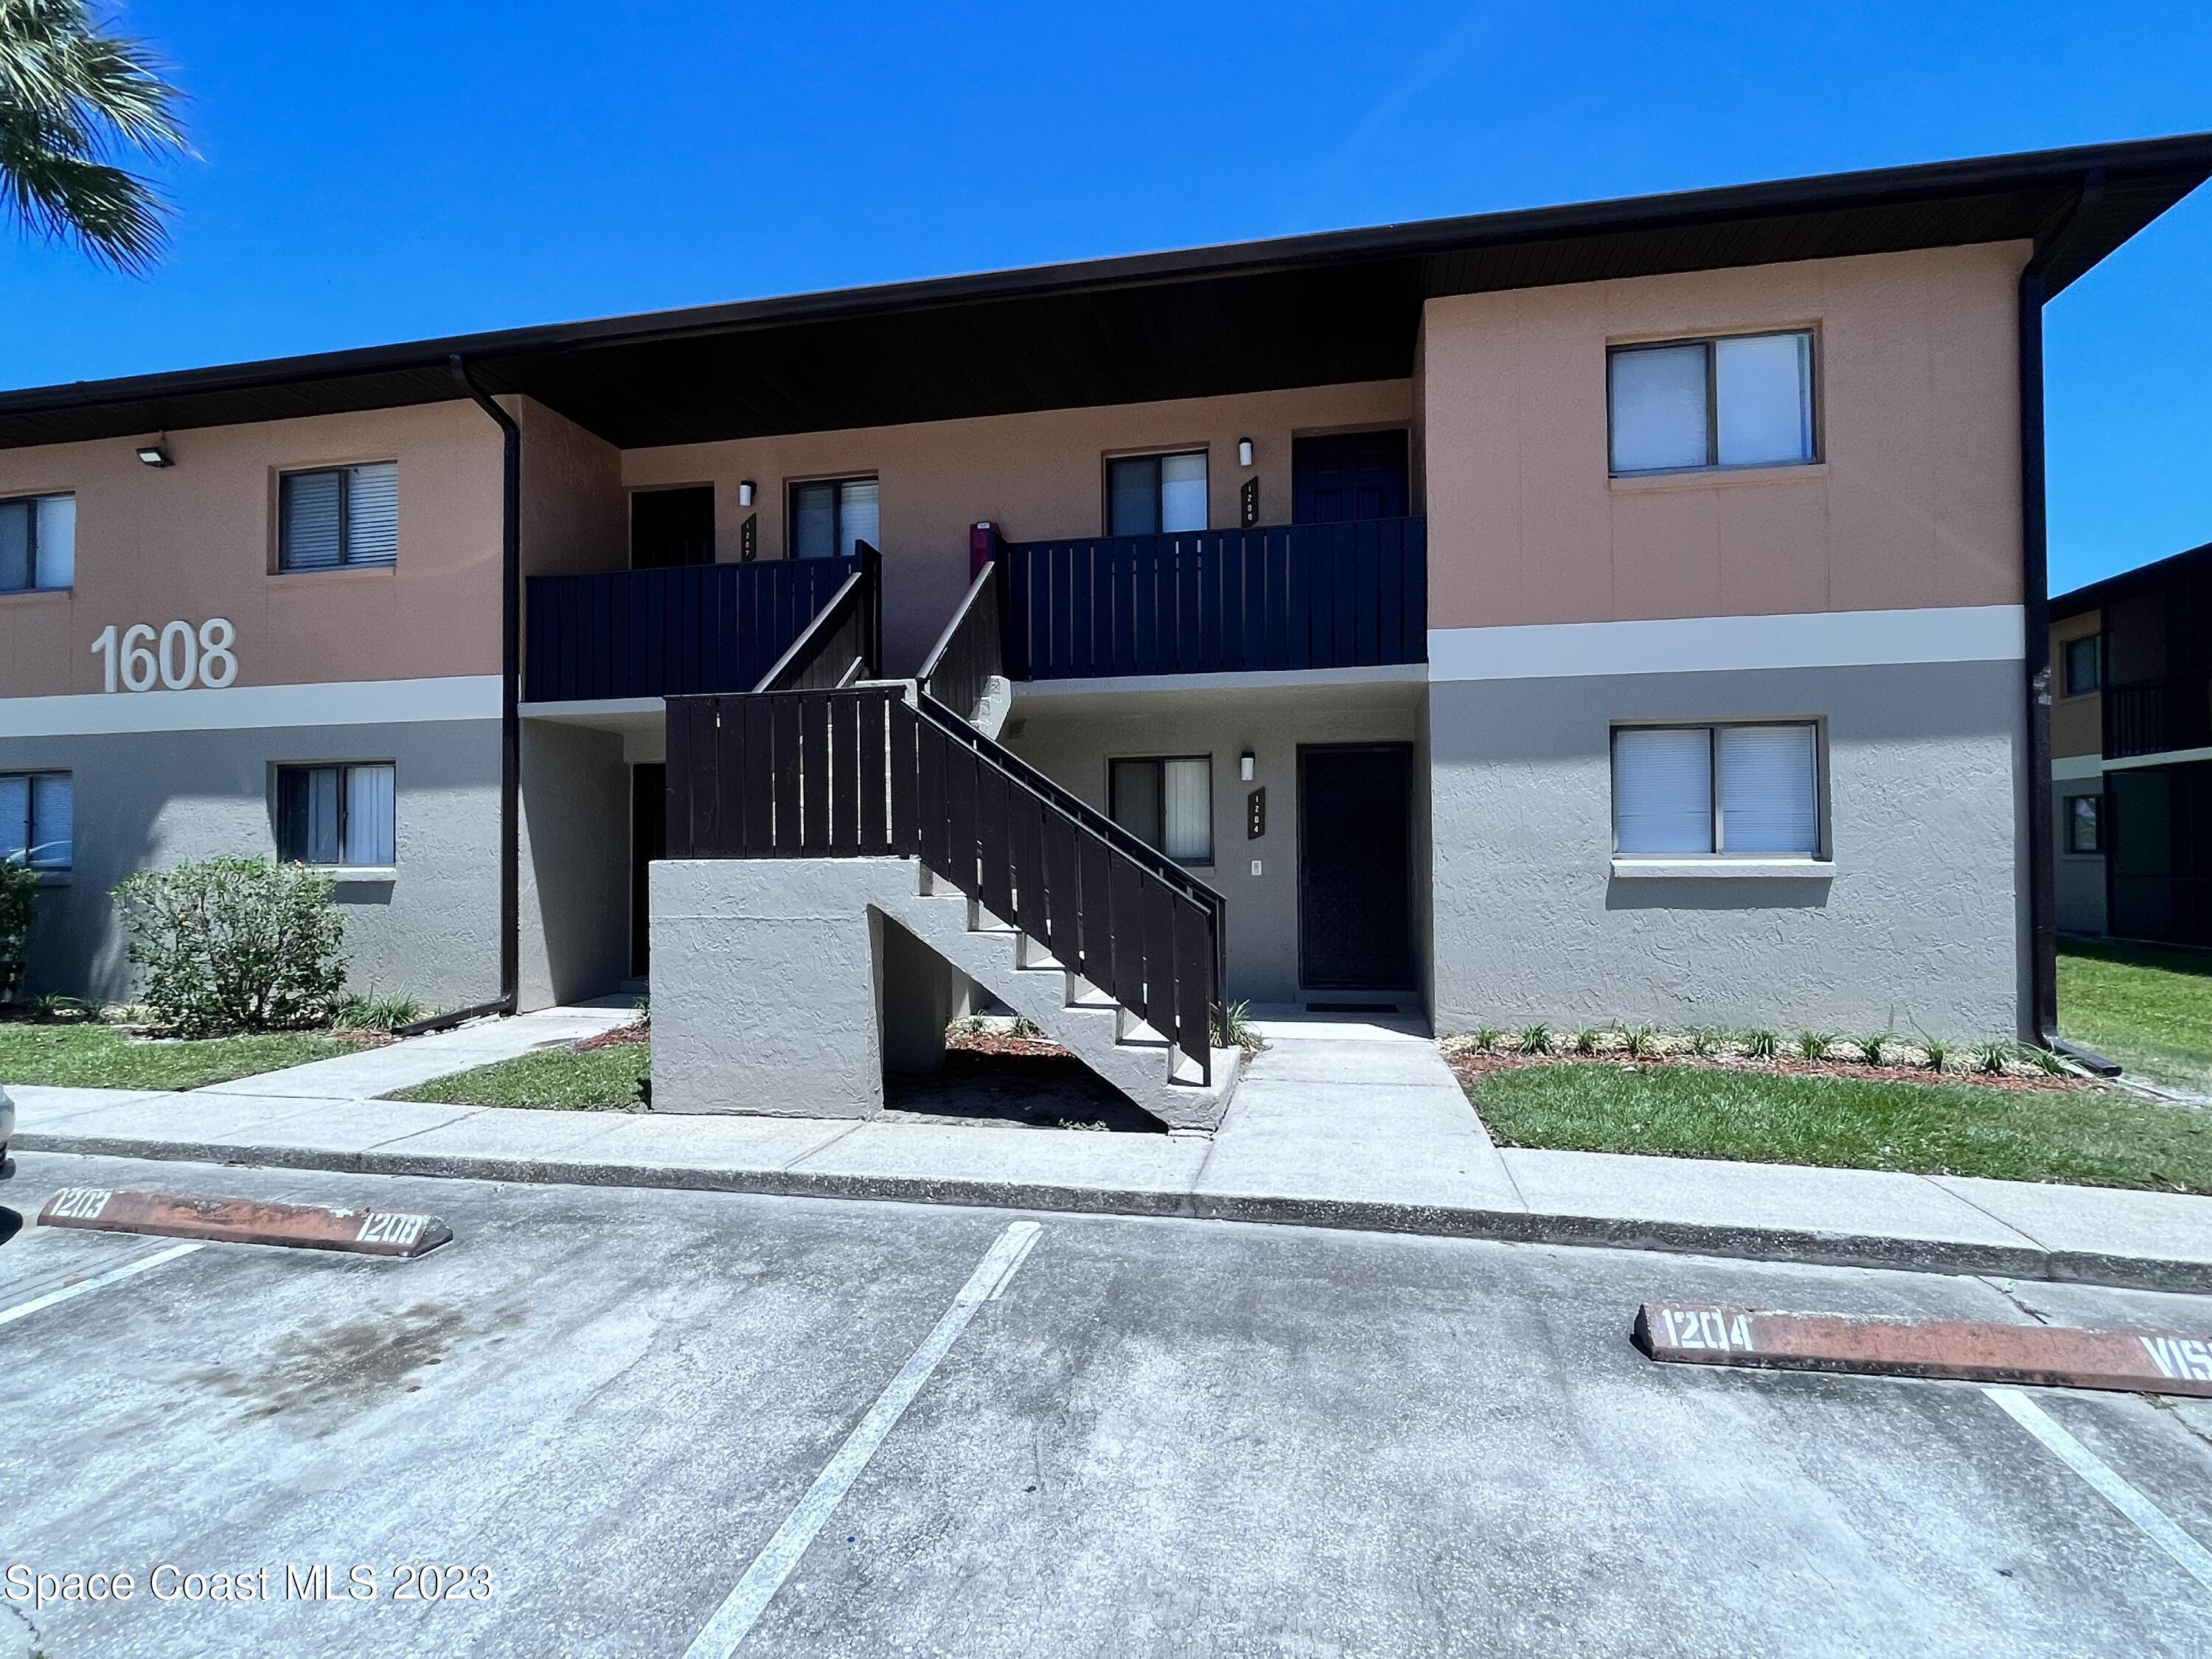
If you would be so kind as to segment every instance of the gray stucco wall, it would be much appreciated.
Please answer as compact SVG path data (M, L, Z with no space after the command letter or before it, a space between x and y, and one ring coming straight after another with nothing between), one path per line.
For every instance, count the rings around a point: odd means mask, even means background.
M2024 740L2017 663L1984 663L1439 683L1431 687L1435 1020L1438 1030L1620 1018L1662 1023L1897 1030L1958 1036L2017 1033L2022 1005L2024 899L2018 860ZM1611 873L1610 723L1633 720L1823 717L1826 720L1832 879L1615 879Z
M2067 849L2067 803L2073 795L2100 793L2102 776L2057 781L2053 787L2050 805L2051 813L2056 926L2063 932L2101 935L2106 927L2106 861L2101 854L2070 854Z
M1018 695L1005 739L1018 754L1102 812L1107 809L1109 757L1209 755L1212 763L1214 864L1193 871L1226 899L1228 998L1279 1004L1298 1000L1298 747L1304 744L1419 741L1420 723L1419 685L1365 685L1255 691L1195 684L1188 691L1112 693L1082 699ZM1414 823L1413 907L1418 951L1424 910L1421 823ZM1247 839L1246 804L1250 791L1267 789L1266 834ZM1255 754L1255 777L1249 784L1240 778L1240 757L1248 747ZM1413 760L1416 809L1422 788L1418 749ZM1261 860L1261 875L1249 874L1253 859Z
M526 1010L612 993L629 975L630 842L630 775L619 732L527 719L522 726L523 828L520 864L520 1000Z
M355 988L409 994L450 1006L490 998L496 986L498 732L495 721L455 721L0 739L0 770L51 769L71 771L75 781L75 866L66 883L42 892L30 944L27 990L125 1000L131 980L110 890L132 871L219 854L273 856L272 764L282 762L392 760L396 765L396 878L340 884L336 894L346 914Z

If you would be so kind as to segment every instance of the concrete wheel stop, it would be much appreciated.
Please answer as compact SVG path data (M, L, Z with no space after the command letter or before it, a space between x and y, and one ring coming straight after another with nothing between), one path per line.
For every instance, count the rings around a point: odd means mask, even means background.
M293 1204L137 1190L74 1187L56 1192L39 1215L41 1226L125 1232L216 1242L258 1244L404 1258L419 1257L452 1240L452 1231L441 1218L424 1213Z
M2109 1329L1765 1311L1722 1306L1649 1304L1639 1309L1632 1336L1637 1347L1655 1361L2212 1397L2212 1333Z

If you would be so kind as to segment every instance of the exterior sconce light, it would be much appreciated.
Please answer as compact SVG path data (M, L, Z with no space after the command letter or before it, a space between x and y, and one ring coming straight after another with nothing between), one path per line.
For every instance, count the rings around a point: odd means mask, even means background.
M741 480L738 485L738 505L742 507L750 507L754 503L755 485L752 480Z
M1240 759L1240 777L1243 781L1251 781L1255 775L1255 757L1253 751L1248 749L1242 753Z
M1254 465L1254 448L1253 441L1248 437L1238 440L1238 459L1240 465L1249 468Z
M166 468L173 465L173 459L163 446L158 443L139 446L135 453L142 463L155 468Z

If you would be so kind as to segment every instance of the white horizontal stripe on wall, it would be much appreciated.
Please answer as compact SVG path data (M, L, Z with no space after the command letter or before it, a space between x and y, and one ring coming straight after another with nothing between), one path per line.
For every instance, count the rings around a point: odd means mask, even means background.
M2051 769L2054 781L2069 781L2101 776L2106 763L2100 755L2054 757Z
M498 719L501 708L501 678L496 674L371 681L240 686L224 688L27 697L0 700L0 737L40 737L399 723Z
M1431 629L1428 636L1431 681L1538 678L1697 672L2019 660L2024 657L2025 617L2021 605L1998 605Z

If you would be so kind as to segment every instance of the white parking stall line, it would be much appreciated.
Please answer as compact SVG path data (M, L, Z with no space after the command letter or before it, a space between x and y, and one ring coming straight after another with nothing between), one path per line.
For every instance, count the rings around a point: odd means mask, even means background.
M1036 1243L1041 1224L1018 1220L1003 1231L938 1322L890 1382L686 1651L685 1659L727 1659L744 1640L843 1498L982 1304L995 1298Z
M0 1327L36 1312L149 1271L167 1262L204 1248L205 1241L186 1241L122 1264L102 1273L64 1285L0 1311Z
M1985 1394L2206 1588L2212 1589L2212 1554L2020 1390L2008 1388L1988 1388Z

